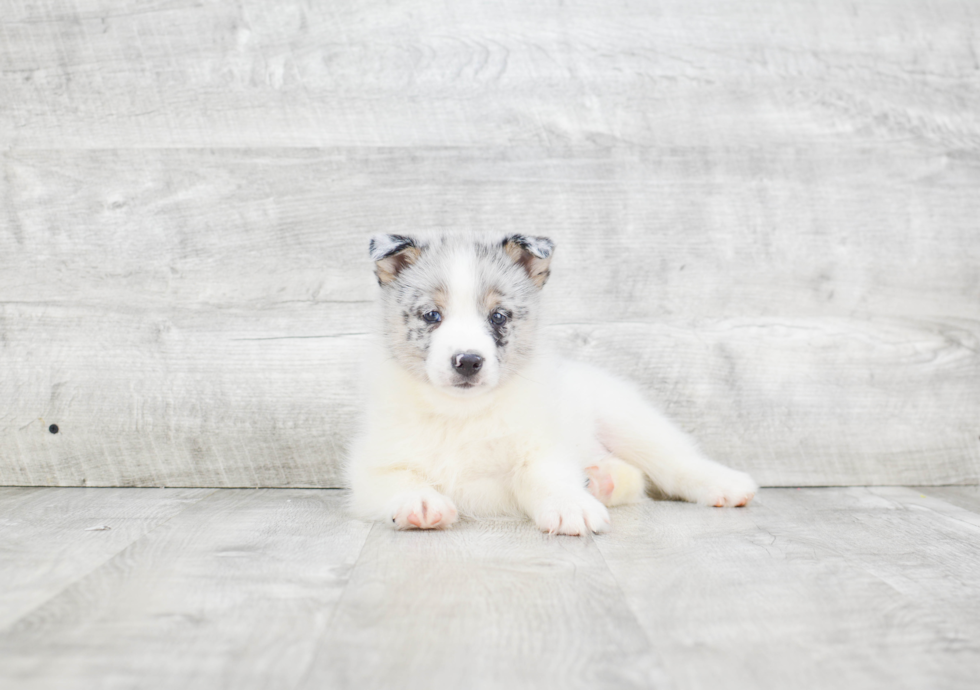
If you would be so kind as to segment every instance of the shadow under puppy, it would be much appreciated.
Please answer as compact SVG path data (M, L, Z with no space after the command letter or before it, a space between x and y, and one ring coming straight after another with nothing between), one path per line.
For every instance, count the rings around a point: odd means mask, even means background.
M381 292L383 356L371 362L366 410L347 463L352 509L361 518L384 521L398 529L448 528L461 513L470 516L528 515L544 532L572 535L608 530L610 523L607 507L643 499L647 476L664 494L711 506L745 506L758 488L750 476L705 458L693 441L646 401L634 385L595 368L555 356L539 339L539 295L548 278L554 244L548 238L517 235L493 239L449 234L427 238L380 234L369 241Z

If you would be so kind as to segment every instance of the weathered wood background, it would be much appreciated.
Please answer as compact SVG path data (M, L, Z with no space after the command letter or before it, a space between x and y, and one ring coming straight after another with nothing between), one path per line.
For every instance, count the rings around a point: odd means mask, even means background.
M559 242L550 293L551 331L568 352L638 379L714 455L772 485L977 483L980 478L980 5L970 0L846 2L672 0L552 2L211 2L111 0L4 1L0 18L0 485L337 486L339 461L357 411L357 363L371 326L373 286L365 245L370 232L474 228L549 234Z

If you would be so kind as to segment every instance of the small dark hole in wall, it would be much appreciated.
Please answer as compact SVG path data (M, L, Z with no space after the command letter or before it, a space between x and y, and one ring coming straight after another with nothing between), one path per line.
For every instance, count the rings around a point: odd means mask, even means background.
M51 424L48 429L50 433L55 434L59 433L59 428L57 424Z

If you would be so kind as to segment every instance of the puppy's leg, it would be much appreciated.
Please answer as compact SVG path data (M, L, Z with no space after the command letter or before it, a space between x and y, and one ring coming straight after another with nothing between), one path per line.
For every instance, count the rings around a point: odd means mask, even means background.
M608 507L638 502L645 496L645 476L641 470L617 458L610 456L585 469L587 480L586 488L594 497Z
M450 499L437 491L416 474L408 470L388 467L351 469L349 479L352 489L351 507L353 512L364 519L382 521L399 530L418 529L444 529L453 524L459 516L456 507Z
M608 512L604 506L584 489L580 472L576 467L557 455L545 455L526 460L515 469L512 488L518 504L535 522L538 528L547 533L579 536L585 534L586 530L596 533L608 531L610 524Z
M679 429L644 399L637 389L624 381L596 373L595 398L599 440L612 454L643 470L657 486L670 496L715 507L743 506L749 503L759 488L748 474L724 466L704 456L690 437Z

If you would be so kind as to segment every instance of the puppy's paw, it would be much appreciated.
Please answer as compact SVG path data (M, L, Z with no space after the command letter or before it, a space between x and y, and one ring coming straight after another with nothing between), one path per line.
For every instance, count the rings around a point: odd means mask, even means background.
M616 486L613 474L600 464L586 467L585 471L587 479L586 487L589 493L595 498L604 504L608 506Z
M457 509L451 500L433 489L425 489L418 491L406 492L402 494L393 502L392 515L392 525L399 530L422 529L445 529L454 523L458 516Z
M603 533L610 529L610 520L608 512L604 506L592 496L584 492L551 497L542 502L535 513L534 518L537 527L546 533L579 536L585 534L587 530L596 533Z
M617 458L609 457L595 465L585 468L587 480L586 488L591 495L608 507L637 502L642 499L645 493L645 477L639 469Z
M748 474L725 467L720 467L697 488L693 500L701 504L716 507L744 507L751 501L758 490L758 486Z

